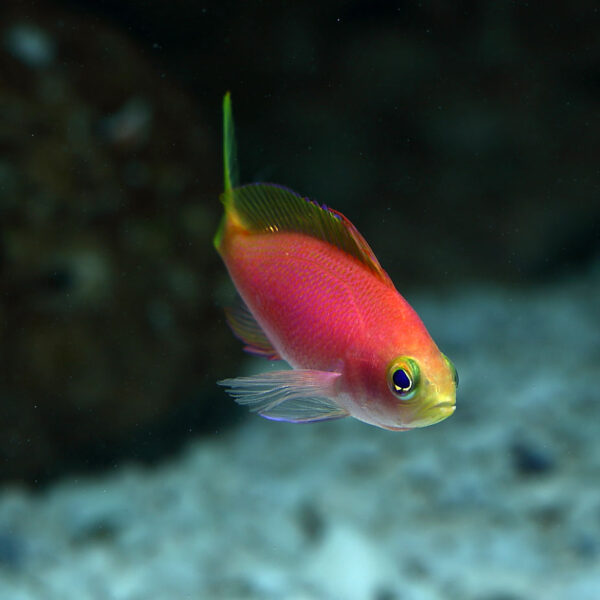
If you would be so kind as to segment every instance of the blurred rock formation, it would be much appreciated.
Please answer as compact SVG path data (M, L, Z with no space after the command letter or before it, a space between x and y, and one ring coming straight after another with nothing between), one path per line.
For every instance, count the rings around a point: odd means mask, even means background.
M197 430L214 387L214 374L223 363L226 345L235 345L222 323L211 291L223 274L210 243L218 218L218 150L201 108L165 75L163 70L122 32L99 19L34 7L0 10L0 191L0 478L44 479L72 461L107 460L134 437L143 446L154 429L167 426L183 411ZM206 410L214 412L214 402Z
M219 305L229 290L224 269L210 242L220 214L220 101L225 90L232 89L243 181L277 181L347 214L371 243L381 262L408 298L416 285L436 290L477 280L523 285L578 270L600 252L600 42L597 3L589 1L543 4L481 2L431 3L368 1L300 3L164 0L48 0L36 3L5 0L0 13L0 478L44 479L70 463L107 462L120 455L160 454L162 445L202 426L215 429L214 410L242 414L213 385L218 376L237 373L244 355L222 321Z

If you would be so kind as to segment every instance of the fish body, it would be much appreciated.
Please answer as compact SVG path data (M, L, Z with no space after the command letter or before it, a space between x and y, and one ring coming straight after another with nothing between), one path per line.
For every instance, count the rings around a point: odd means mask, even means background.
M270 419L303 422L351 416L386 429L401 430L428 425L444 419L454 411L457 376L452 363L440 352L416 313L398 292L362 236L341 213L314 203L283 187L269 184L234 185L235 159L230 99L227 94L224 105L225 155L225 215L214 241L243 303L228 313L229 324L250 352L287 361L293 369L220 381L238 402Z

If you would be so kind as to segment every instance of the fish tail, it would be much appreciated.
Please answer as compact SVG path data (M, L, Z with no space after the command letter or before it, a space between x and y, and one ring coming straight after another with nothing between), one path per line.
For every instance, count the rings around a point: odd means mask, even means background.
M224 171L224 192L221 196L221 200L224 205L225 211L213 240L213 244L220 253L222 249L223 240L226 236L226 231L230 218L234 214L233 197L233 190L238 184L238 174L237 151L234 128L231 99L231 94L228 90L223 99L223 149Z

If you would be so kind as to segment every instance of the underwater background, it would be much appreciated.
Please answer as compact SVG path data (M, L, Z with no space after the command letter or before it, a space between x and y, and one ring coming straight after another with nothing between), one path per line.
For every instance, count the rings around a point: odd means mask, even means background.
M464 600L600 600L600 10L596 2L339 2L41 1L3 0L0 11L0 599L187 599ZM242 182L277 182L343 212L357 227L460 375L456 413L437 426L405 433L386 432L351 419L308 425L269 422L249 413L226 396L216 380L263 370L260 359L245 355L222 317L234 289L211 242L222 211L221 100L226 90L232 90Z

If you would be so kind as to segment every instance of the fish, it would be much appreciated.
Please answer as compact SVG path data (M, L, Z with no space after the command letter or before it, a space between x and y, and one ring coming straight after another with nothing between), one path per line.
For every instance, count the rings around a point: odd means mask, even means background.
M237 403L270 420L303 423L351 417L391 431L404 431L436 424L455 412L458 375L453 363L439 350L418 315L398 291L362 235L343 214L280 185L268 183L239 184L231 96L228 91L223 100L223 134L224 190L220 197L225 210L213 242L240 297L236 306L225 310L227 323L249 352L271 360L285 360L292 369L277 369L253 375L225 379L218 382Z

